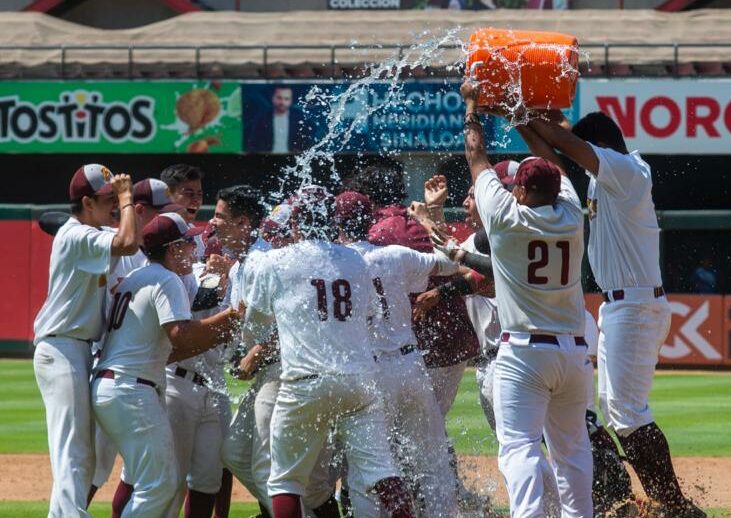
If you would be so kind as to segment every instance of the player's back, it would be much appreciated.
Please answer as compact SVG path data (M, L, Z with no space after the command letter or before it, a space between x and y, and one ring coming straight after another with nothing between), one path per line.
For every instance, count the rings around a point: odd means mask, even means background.
M399 245L378 246L362 241L348 245L363 256L368 266L374 287L379 298L380 310L371 323L371 329L374 340L374 349L378 351L390 352L407 345L416 345L416 338L412 329L412 308L409 294L423 292L427 287L430 274L437 262L433 254L422 253Z
M354 250L326 241L309 240L294 244L282 249L270 251L256 270L254 281L247 298L250 306L255 310L274 315L278 329L282 360L283 379L296 379L313 375L360 373L375 370L370 346L367 324L370 302L375 300L375 293L364 259Z
M532 208L518 203L512 194L504 189L494 173L483 173L478 179L476 196L483 194L489 201L477 203L490 240L497 301L503 330L536 334L570 335L581 336L584 328L584 302L581 281L581 264L584 250L583 231L583 214L575 192L568 178L561 177L561 190L556 203Z
M129 274L118 286L114 295L114 302L109 313L109 323L102 353L97 369L110 369L120 373L149 380L159 385L164 385L164 371L172 346L163 327L165 323L190 319L189 300L182 281L177 275L155 262Z

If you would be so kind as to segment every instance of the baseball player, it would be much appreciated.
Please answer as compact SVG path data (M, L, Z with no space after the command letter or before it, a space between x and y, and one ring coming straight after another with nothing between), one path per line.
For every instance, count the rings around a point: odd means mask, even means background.
M134 213L136 217L137 227L141 229L165 207L169 206L171 202L166 184L159 180L150 178L133 184L133 193ZM113 445L101 428L95 427L95 469L87 500L87 506L91 501L96 492L108 479L113 467L117 452ZM112 289L133 270L147 265L147 258L139 247L143 243L139 240L137 252L133 255L113 258L107 285L106 298L106 308L111 307L113 300ZM103 343L103 337L98 341L92 345L92 354L98 361ZM114 233L114 228L104 227Z
M545 439L558 484L563 517L591 517L593 513L591 495L592 465L590 445L585 423L586 395L584 321L584 301L580 279L581 261L583 254L583 216L578 198L570 182L553 163L541 158L531 158L520 164L512 193L506 191L487 158L480 120L476 112L476 87L468 80L460 88L466 104L465 127L465 152L475 188L475 199L480 217L490 241L497 302L502 327L501 342L496 361L493 393L496 428L499 445L498 465L506 480L512 517L544 516L542 464L547 462L541 449L541 435Z
M371 305L378 302L365 262L356 251L333 243L334 198L321 187L311 186L300 189L293 199L291 221L294 244L267 253L267 260L258 265L249 294L244 339L249 343L260 343L270 338L269 325L273 316L277 325L282 363L281 383L271 424L271 450L272 464L268 487L275 518L303 517L301 499L314 465L333 425L345 446L351 486L363 487L378 494L384 509L393 517L412 517L413 513L408 492L393 463L386 438L385 417L378 397L374 375L376 366L370 349L367 321Z
M603 292L604 299L599 316L600 335L598 353L599 397L603 414L616 433L630 463L637 474L648 496L659 503L667 514L678 517L706 516L704 512L683 495L673 468L667 439L654 421L648 401L659 351L669 330L671 311L663 290L659 261L659 229L652 199L652 177L650 168L637 151L629 152L620 129L611 118L599 111L584 116L571 130L556 123L537 118L528 124L542 139L585 169L590 178L588 197L590 228L588 256L596 280Z
M190 224L194 224L203 200L202 180L205 175L202 169L198 167L186 164L175 164L165 168L160 175L160 179L165 182L169 189L171 198L173 202L182 206L185 208L185 220ZM196 236L196 259L203 260L205 256L205 244L201 235Z
M493 283L491 262L480 263L474 260L474 256L481 256L489 260L490 250L488 238L480 220L474 197L474 186L471 186L463 203L466 214L465 222L476 231L467 238L458 248L454 247L451 251L435 243L436 248L444 249L456 261L467 264L481 272L473 285L469 285L469 292L457 288L444 289L446 285L418 295L415 306L415 315L419 315L423 312L422 305L430 306L437 300L464 295L464 301L470 318L480 341L481 353L476 362L476 378L478 385L480 403L491 429L495 432L495 420L493 400L494 373L501 332ZM557 518L561 513L558 491L553 470L547 463L542 463L541 470L544 487L544 513L549 518ZM503 161L496 164L494 168L504 186L510 189L519 165L516 161ZM426 191L441 183L446 184L446 178L433 177L425 185ZM431 215L443 220L441 210L432 209Z
M166 403L172 429L179 468L180 489L170 510L170 516L177 516L184 499L187 479L188 496L185 505L185 516L210 516L214 506L215 497L220 488L223 468L221 457L221 447L230 422L230 402L227 395L223 371L225 346L221 345L198 356L167 365ZM245 186L236 186L219 191L214 217L211 221L221 245L234 253L241 261L245 257L252 241L252 231L257 228L263 214L263 210L257 198L250 194ZM219 298L213 297L206 302L202 299L192 300L194 318L201 318L216 312L219 305ZM194 299L198 289L201 270L190 276L193 281L191 293Z
M239 315L237 311L228 309L204 320L191 320L189 297L180 278L192 264L195 245L192 237L203 230L190 227L177 213L166 213L156 217L143 228L143 239L145 252L151 264L129 274L117 287L109 314L107 332L101 358L94 372L92 387L92 403L97 420L121 454L129 482L135 489L121 516L163 517L177 490L177 461L174 456L172 434L162 398L165 381L165 365L170 361L178 361L192 356L214 346L235 327Z
M112 257L134 254L137 249L138 230L132 204L132 185L129 175L112 175L108 168L98 164L88 164L79 168L72 177L69 188L73 214L61 227L54 238L50 259L48 296L34 322L34 371L46 411L50 461L54 481L49 508L49 517L87 517L86 502L94 467L93 424L89 402L89 381L92 359L90 344L101 337L105 322L103 314L106 283ZM100 227L113 225L116 206L121 213L119 230L115 233L105 231Z
M416 339L412 327L410 294L425 291L431 275L452 275L458 272L458 265L445 259L443 255L422 253L399 245L377 246L366 241L373 217L371 202L365 195L347 190L336 197L336 220L340 233L340 241L361 254L365 260L381 306L381 313L371 321L373 352L378 368L376 378L384 403L390 440L400 462L403 472L410 483L412 491L423 504L426 517L455 517L458 507L455 474L450 467L444 422L422 356L416 348ZM349 487L351 499L355 498L355 487Z

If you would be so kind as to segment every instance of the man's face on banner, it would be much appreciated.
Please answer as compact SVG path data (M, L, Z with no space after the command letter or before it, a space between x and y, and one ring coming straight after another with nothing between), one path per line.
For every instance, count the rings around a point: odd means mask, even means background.
M272 103L275 113L282 114L287 112L290 108L292 104L292 92L291 88L279 87L275 89L272 98Z

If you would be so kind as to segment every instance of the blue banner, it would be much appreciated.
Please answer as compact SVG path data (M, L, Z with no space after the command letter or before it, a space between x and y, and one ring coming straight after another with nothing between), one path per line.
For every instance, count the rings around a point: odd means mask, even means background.
M431 152L463 152L463 125L464 105L459 92L459 80L437 82L405 82L396 84L384 81L368 82L318 82L242 83L243 129L243 151L259 153L299 153L315 145L335 153L391 153L404 151ZM503 153L527 153L526 146L514 130L504 134L501 122L489 119L484 124L486 141L492 151ZM578 114L578 101L567 115L573 120Z

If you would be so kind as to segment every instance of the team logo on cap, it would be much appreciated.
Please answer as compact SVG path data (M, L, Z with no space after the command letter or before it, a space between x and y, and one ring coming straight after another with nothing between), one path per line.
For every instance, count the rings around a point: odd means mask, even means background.
M102 166L100 170L102 177L103 177L105 182L107 182L111 181L112 175L111 171L106 167Z

